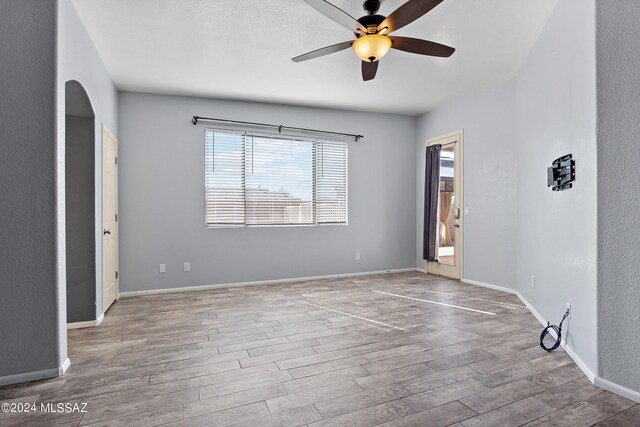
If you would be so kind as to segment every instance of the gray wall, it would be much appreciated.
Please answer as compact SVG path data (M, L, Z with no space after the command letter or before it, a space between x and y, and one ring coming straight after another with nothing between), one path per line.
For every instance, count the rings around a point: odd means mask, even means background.
M7 184L0 188L0 219L3 223L0 250L0 341L0 376L42 371L55 372L67 358L66 339L66 321L65 138L65 81L78 80L87 89L97 114L94 134L100 135L100 122L106 122L113 132L117 131L117 93L70 0L46 2L34 0L7 0L0 3L0 50L2 54L0 75L0 181ZM95 149L95 160L101 165L101 149ZM100 206L101 193L97 192L95 206ZM98 185L101 171L96 170L96 189ZM101 147L101 136L95 140L97 148ZM96 277L101 280L101 269L97 268ZM96 228L95 236L101 236Z
M595 65L595 13L593 0L564 0L558 3L545 28L515 80L461 99L419 118L418 131L418 248L421 248L422 212L421 204L424 173L424 142L427 138L461 129L465 130L465 204L470 210L465 219L465 265L464 278L515 289L527 299L542 317L557 323L563 315L567 301L572 304L572 315L566 334L568 345L593 373L597 373L596 188L596 88ZM577 161L577 181L572 191L552 192L546 185L546 169L554 159L571 152ZM536 289L532 288L532 275L536 275ZM417 265L422 266L419 249Z
M70 0L59 0L58 13L59 24L58 81L58 136L61 141L65 141L65 103L64 88L65 82L72 80L79 82L87 93L95 115L94 132L95 148L94 152L95 172L95 213L96 217L94 230L96 269L95 267L95 303L91 302L94 312L91 320L96 319L102 312L102 156L102 125L104 124L114 135L118 136L117 115L117 91L96 49ZM64 175L59 176L61 210L64 211ZM60 252L65 254L66 248L60 247ZM60 154L63 160L65 155L63 150ZM64 231L64 223L60 225ZM65 150L63 144L60 149Z
M59 315L64 312L64 300L59 297L59 288L64 286L64 271L59 271L56 256L56 239L65 237L57 235L56 218L56 34L56 3L33 0L5 0L0 3L0 107L0 221L1 226L0 265L0 377L10 375L58 368L66 358L66 340L60 336Z
M598 215L599 347L600 373L601 377L640 392L640 263L636 260L640 243L640 222L639 209L640 175L638 168L640 131L638 127L640 120L640 52L637 47L640 36L640 7L636 0L603 0L597 2L598 138Z
M195 98L126 93L119 93L120 133L119 164L120 260L120 291L132 291L349 273L413 267L415 244L415 119L411 117ZM193 126L189 119L194 115L281 124L365 134L364 141L349 144L349 226L234 228L204 228L204 125ZM167 274L158 274L159 263L167 264ZM183 262L191 262L191 272L183 273ZM361 252L361 261L355 261L355 252Z
M515 86L513 80L489 89L485 90L450 103L444 107L421 116L418 121L416 150L417 172L417 228L416 266L423 269L422 250L425 157L425 143L428 139L459 130L464 130L464 206L470 210L464 217L464 278L513 289L515 280L515 245L514 241L516 212L516 173L514 136L515 108Z
M566 330L567 344L593 373L597 373L597 347L596 208L596 88L595 65L595 19L594 0L563 0L558 3L538 41L534 46L516 81L518 199L516 288L532 305L542 317L556 323L560 321L568 301L572 305L572 314ZM546 169L554 159L570 152L576 160L576 182L573 189L563 192L553 192L546 186ZM532 290L531 275L536 275L536 288Z
M96 281L95 270L95 185L94 168L95 146L95 117L67 115L66 120L65 160L66 172L66 231L67 323L95 320Z

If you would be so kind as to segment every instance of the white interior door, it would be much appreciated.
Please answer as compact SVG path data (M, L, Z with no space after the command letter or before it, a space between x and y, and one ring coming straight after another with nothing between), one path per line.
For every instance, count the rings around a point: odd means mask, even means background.
M462 275L463 249L463 197L462 155L463 135L462 131L432 139L426 142L426 146L441 145L440 178L438 204L437 233L436 239L437 251L437 258L435 262L425 262L425 272L456 279L460 279Z
M117 140L109 130L103 125L103 175L102 180L103 202L103 313L107 310L116 299L118 295L118 238L117 215Z

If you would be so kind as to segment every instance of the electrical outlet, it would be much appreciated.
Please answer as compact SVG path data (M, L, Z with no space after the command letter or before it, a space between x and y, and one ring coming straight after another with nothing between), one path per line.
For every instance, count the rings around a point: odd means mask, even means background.
M571 318L571 303L566 303L566 308L569 312L569 314L568 318Z
M184 263L184 269L183 267L184 272L189 272L190 270L190 263Z
M159 273L166 273L166 264L159 264Z
M536 280L535 275L532 275L531 278L531 283L532 289L535 289L536 284Z
M360 254L361 253L357 252L355 254L355 260L360 260Z

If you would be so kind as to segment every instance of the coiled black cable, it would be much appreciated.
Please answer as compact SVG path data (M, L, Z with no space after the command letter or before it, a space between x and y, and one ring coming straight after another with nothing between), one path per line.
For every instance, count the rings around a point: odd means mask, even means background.
M570 314L570 310L567 309L561 321L558 326L554 325L550 325L550 322L548 322L547 327L544 328L540 335L540 347L544 349L545 351L550 352L557 349L561 343L561 338L562 324ZM554 344L550 347L545 347L544 340L550 332L551 329L557 334L557 338Z

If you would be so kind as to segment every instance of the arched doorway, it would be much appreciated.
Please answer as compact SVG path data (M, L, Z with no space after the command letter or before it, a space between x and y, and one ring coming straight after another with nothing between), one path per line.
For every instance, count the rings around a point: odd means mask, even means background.
M95 178L95 114L86 91L79 82L73 80L65 82L65 181L66 229L67 323L80 325L84 322L96 322L96 251Z

